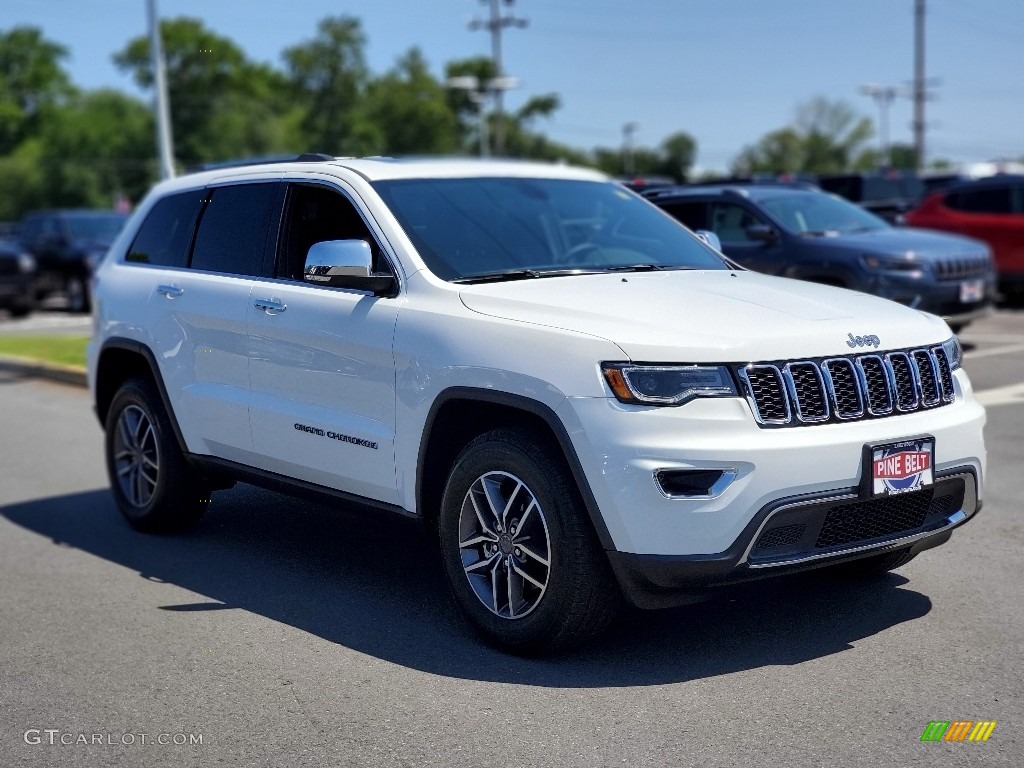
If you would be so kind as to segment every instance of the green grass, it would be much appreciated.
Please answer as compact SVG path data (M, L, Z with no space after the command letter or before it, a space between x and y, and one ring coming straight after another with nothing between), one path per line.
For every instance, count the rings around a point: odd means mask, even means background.
M2 334L0 338L0 355L10 355L66 365L85 366L85 356L88 337L73 335L12 335Z

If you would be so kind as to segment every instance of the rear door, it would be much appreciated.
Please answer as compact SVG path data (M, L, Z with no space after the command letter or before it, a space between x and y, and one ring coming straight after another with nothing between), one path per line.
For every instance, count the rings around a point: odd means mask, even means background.
M330 240L364 240L372 246L376 272L393 271L381 245L385 240L354 191L337 180L319 180L294 177L288 184L274 275L257 283L249 305L251 348L250 372L252 396L250 412L257 466L276 473L385 502L399 503L395 470L395 370L392 345L400 298L375 296L365 291L318 286L303 281L305 257L313 243Z
M993 184L949 192L944 201L944 205L948 210L953 230L986 241L993 250L998 271L1024 273L1024 186L1008 183Z
M182 432L190 450L248 464L251 458L252 440L248 417L249 397L248 337L246 328L249 300L255 281L264 271L267 240L280 187L274 182L227 184L191 193L193 200L183 199L176 234L193 242L187 269L154 270L147 309L153 334L152 343ZM128 260L150 258L146 248L160 252L160 238L150 245L137 242L146 232L145 224L128 254ZM200 197L194 232L183 221L196 196Z

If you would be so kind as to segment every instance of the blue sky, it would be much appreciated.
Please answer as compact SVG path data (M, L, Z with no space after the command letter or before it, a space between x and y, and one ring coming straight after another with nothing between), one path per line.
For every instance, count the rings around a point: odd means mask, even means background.
M515 0L514 13L529 19L529 28L508 30L504 39L505 70L522 82L507 98L513 108L531 94L558 92L564 104L553 119L538 125L553 138L583 148L621 145L623 124L638 121L637 143L651 147L676 130L686 130L698 140L698 167L724 170L738 152L765 133L791 122L797 105L817 95L846 100L877 121L876 105L857 91L861 83L900 84L912 78L912 0ZM928 75L942 80L928 106L928 154L965 162L1024 157L1024 3L1019 0L928 0ZM240 44L252 58L279 64L282 49L312 36L321 17L342 13L360 17L368 39L368 62L375 72L383 72L410 46L420 46L438 76L447 60L490 53L488 34L468 31L467 23L487 10L478 0L158 0L162 16L191 15ZM145 32L145 0L3 0L2 27L31 23L70 49L69 69L75 82L83 87L113 86L136 90L113 65L110 57L131 37ZM891 107L891 140L910 142L911 103L903 98Z

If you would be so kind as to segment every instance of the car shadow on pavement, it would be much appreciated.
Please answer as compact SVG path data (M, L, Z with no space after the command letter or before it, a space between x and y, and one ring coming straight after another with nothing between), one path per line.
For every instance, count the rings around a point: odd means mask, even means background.
M20 503L0 509L1 516L62 546L70 546L138 572L144 578L174 584L217 601L150 607L175 613L185 622L193 612L241 609L281 622L326 640L399 665L456 678L564 688L652 685L706 678L764 666L790 665L851 649L853 643L929 613L931 600L905 586L908 580L894 573L868 582L844 582L809 574L730 588L707 603L654 612L631 611L593 646L549 660L518 659L483 646L461 621L450 597L433 544L417 522L358 508L330 508L242 485L215 494L209 515L188 533L161 537L136 533L123 521L106 489Z

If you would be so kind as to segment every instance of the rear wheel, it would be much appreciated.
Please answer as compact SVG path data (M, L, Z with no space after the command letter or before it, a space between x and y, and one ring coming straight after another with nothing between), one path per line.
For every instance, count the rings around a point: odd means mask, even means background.
M439 518L439 535L445 571L457 604L473 627L492 645L520 654L544 654L579 646L599 634L613 619L621 605L621 594L561 455L531 432L501 428L475 439L461 452L449 476Z
M68 311L74 313L86 313L90 311L91 305L87 281L82 275L70 275L65 282L65 292Z
M179 447L169 418L154 385L148 379L131 379L122 384L112 401L106 420L105 450L108 474L117 506L130 524L136 529L149 532L183 530L198 521L210 502L210 486L186 462Z

